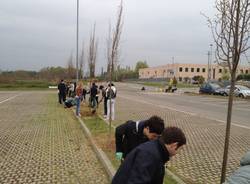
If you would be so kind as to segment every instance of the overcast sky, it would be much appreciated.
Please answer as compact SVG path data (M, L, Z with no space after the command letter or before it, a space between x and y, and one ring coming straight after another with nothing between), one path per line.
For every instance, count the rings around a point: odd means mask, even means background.
M156 66L171 63L174 56L174 62L179 63L207 63L207 53L212 39L209 28L207 27L206 20L200 13L201 11L211 17L215 14L214 5L214 0L181 0L177 1L169 0L124 0L124 23L121 41L121 52L120 63L123 67L127 65L134 66L138 60L146 60L150 66ZM47 66L65 66L72 51L75 56L76 48L76 0L0 0L0 70L15 70L19 69L32 70L38 70ZM97 62L97 67L99 72L101 67L106 67L105 49L109 22L114 26L120 0L80 0L80 18L79 22L80 26L79 40L80 49L83 41L86 48L88 47L89 36L94 23L96 23L96 33L99 43Z

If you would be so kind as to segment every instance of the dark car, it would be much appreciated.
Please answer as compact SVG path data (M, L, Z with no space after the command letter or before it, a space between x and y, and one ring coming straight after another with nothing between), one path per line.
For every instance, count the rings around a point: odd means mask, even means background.
M223 90L223 89L219 84L215 83L207 82L208 83L204 83L201 87L200 86L199 93L203 94L207 94L220 95L224 95L222 94Z

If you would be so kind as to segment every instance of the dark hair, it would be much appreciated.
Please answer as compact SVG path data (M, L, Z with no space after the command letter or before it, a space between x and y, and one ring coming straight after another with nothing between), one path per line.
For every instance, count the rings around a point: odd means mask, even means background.
M159 117L155 115L149 118L149 119L145 121L144 126L145 127L149 127L149 129L150 133L154 133L161 134L163 132L164 128L164 123L163 119L162 119Z
M186 144L186 139L185 135L181 129L177 127L172 126L174 127L169 127L165 128L160 139L165 143L163 144L169 144L177 142L178 144L178 149L181 146Z
M100 85L99 88L101 90L105 87L102 85Z

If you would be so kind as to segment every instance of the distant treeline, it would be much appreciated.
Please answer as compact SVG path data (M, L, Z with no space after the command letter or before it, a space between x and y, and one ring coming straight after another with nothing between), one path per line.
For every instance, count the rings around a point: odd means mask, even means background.
M39 71L27 71L23 70L11 71L4 71L0 72L0 82L1 84L5 83L7 84L12 83L16 83L17 81L32 80L40 81L44 81L57 84L60 79L64 79L69 81L75 79L76 77L76 70L77 69L70 65L66 68L60 67L46 67L42 69ZM120 81L126 79L138 78L139 74L139 69L148 67L147 63L142 61L138 61L134 70L129 67L123 68L119 66L118 66L113 75L115 77L112 80ZM102 71L102 74L98 77L96 77L102 80L106 80L110 77L107 73ZM82 79L83 75L81 71L79 69L79 78ZM89 76L85 76L86 79Z
M76 70L73 68L54 67L46 67L37 72L38 71L27 71L23 70L11 71L4 71L0 73L0 83L11 83L22 80L35 80L44 81L57 82L61 79L74 79L75 77Z

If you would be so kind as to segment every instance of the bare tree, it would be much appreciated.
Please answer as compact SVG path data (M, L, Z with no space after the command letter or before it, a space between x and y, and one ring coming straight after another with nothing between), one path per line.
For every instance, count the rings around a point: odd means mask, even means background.
M118 63L118 53L120 44L120 40L122 31L123 20L122 22L123 4L123 0L121 0L118 12L117 23L116 21L116 26L112 34L112 37L110 33L111 33L110 28L109 29L109 35L107 43L108 45L107 49L108 65L107 63L108 68L109 80L111 81L113 78L114 72L116 67Z
M82 50L80 58L79 68L80 78L81 80L84 76L84 42L82 45Z
M72 79L73 78L75 77L75 70L73 62L73 54L71 53L67 63L67 68L68 78Z
M112 41L111 34L111 25L109 22L109 29L107 41L107 66L108 80L110 80L109 76L110 78L111 66L111 48L112 44L111 46Z
M94 28L92 33L91 34L90 38L88 58L89 72L90 78L94 78L95 77L95 73L96 61L97 51L98 43L95 36L95 25L94 23Z
M223 161L222 168L221 179L221 183L224 183L226 175L226 170L228 153L230 133L231 123L232 110L233 100L233 95L236 79L236 73L239 62L241 57L249 48L250 26L250 0L216 0L216 4L217 13L214 20L208 19L209 25L211 26L212 32L216 46L216 58L218 63L225 62L227 63L227 66L230 72L231 82L231 87L229 95L227 116L226 135L225 140Z

